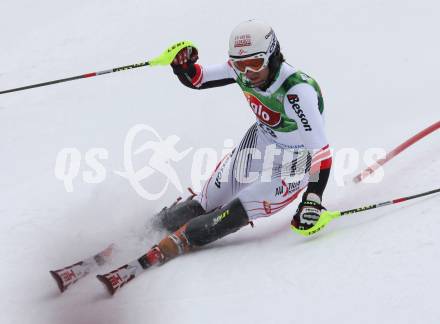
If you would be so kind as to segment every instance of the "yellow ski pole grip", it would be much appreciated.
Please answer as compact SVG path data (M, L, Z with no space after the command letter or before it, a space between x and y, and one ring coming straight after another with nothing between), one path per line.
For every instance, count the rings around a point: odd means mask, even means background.
M322 229L332 220L341 216L341 212L339 211L323 211L320 215L319 219L315 225L308 229L304 230L299 229L291 225L291 229L295 232L306 237L314 234L318 232Z
M192 47L196 48L196 46L190 41L182 41L177 43L176 43L171 46L165 50L162 54L148 61L149 65L152 66L157 66L161 65L163 66L171 64L171 63L181 49L188 47Z

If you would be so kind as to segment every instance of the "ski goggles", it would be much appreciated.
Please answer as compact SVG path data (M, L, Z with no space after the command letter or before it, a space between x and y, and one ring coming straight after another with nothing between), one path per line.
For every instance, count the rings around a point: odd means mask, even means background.
M259 72L264 69L267 65L266 59L264 58L257 58L241 59L239 60L231 58L230 62L231 61L233 68L242 73L246 73L247 71L258 72Z

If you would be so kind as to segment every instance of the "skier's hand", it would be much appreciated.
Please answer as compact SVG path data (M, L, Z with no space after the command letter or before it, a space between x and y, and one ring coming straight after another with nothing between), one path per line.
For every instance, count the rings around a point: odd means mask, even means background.
M195 63L198 59L198 52L196 48L194 47L189 46L180 50L177 54L173 60L171 64L172 67L179 67L186 68L187 63Z
M298 229L302 230L306 230L314 226L319 219L321 212L326 209L321 205L321 198L316 194L312 193L308 193L303 196L303 200L298 206L296 213L291 221L291 225Z

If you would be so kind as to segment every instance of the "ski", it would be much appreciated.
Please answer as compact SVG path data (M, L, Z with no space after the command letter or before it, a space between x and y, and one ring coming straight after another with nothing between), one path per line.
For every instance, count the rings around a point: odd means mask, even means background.
M97 275L98 280L103 283L110 295L112 295L123 286L128 282L132 280L147 269L156 264L163 262L164 258L162 254L159 249L155 246L145 254L137 259L130 262L116 269L105 274Z
M114 247L113 243L105 249L95 255L78 262L66 267L57 270L53 270L49 271L52 276L56 282L61 293L65 291L69 287L75 283L80 279L84 277L96 268L108 262L112 254Z

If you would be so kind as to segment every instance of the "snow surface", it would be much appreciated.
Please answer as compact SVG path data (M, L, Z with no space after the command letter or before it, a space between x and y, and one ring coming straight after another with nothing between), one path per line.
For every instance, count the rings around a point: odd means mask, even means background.
M164 137L175 134L181 138L178 149L212 147L220 152L227 137L237 142L254 119L239 89L233 86L197 92L181 86L168 68L145 68L0 96L0 231L1 323L63 323L68 324L181 323L439 323L440 197L435 196L351 216L332 222L325 231L310 240L297 236L288 227L295 205L270 218L256 222L255 228L246 228L193 254L186 255L140 276L111 298L92 274L60 296L48 270L68 265L114 242L119 246L112 263L100 269L105 272L140 255L163 235L145 227L151 215L180 194L172 186L160 200L148 201L139 197L126 180L112 172L123 169L123 145L126 132L137 123L151 125ZM371 147L391 148L439 119L438 92L440 69L438 34L440 5L435 0L389 1L219 1L103 1L5 0L0 2L0 90L138 62L155 56L176 40L189 39L198 44L202 63L217 63L226 60L229 32L238 22L255 17L272 23L288 61L317 79L325 96L328 135L336 151L350 146L362 152ZM385 166L385 178L381 183L337 186L333 176L325 193L325 205L330 209L347 209L438 188L440 163L440 132L434 133ZM74 192L68 193L53 172L58 151L73 146L83 154L92 147L106 148L110 155L103 163L108 173L104 182L90 185L78 177L73 182ZM185 159L176 166L183 185L188 185L192 159ZM160 178L150 184L160 185ZM81 172L89 169L82 163Z

